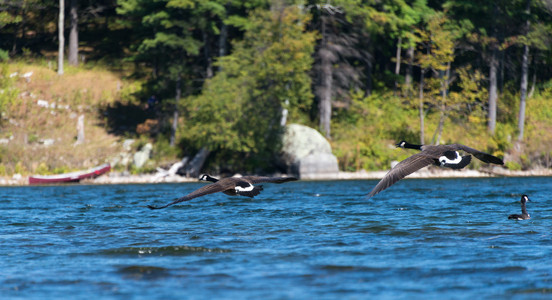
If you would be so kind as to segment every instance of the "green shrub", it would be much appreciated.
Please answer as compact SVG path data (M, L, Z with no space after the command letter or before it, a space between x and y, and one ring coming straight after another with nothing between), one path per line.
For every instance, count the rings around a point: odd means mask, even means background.
M20 161L15 164L15 166L14 173L21 174L23 174L22 175L27 173L27 170L24 164Z
M0 62L7 61L9 58L9 52L5 50L1 49L0 50Z
M49 168L46 163L42 162L41 162L35 170L34 172L38 174L42 174L43 175L48 174L49 170Z
M520 164L516 162L511 161L507 161L506 163L505 161L505 166L508 170L517 171L521 170L522 169Z

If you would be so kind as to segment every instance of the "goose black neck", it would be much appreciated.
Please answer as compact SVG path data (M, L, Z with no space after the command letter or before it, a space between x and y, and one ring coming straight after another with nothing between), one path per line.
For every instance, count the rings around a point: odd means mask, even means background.
M526 203L527 202L523 201L521 203L522 214L528 214L526 208Z
M407 142L404 143L404 148L412 149L421 150L422 146L422 145L411 144Z
M213 182L213 183L218 181L217 179L210 176L211 175L206 175L204 178L204 180L211 182Z

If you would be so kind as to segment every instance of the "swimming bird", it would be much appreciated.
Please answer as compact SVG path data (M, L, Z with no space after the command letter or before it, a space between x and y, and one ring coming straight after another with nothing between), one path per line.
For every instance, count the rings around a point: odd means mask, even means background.
M257 195L263 190L262 185L254 186L254 184L265 182L281 183L298 180L294 177L273 177L255 176L233 177L224 178L219 180L206 174L202 175L198 180L213 182L192 192L187 195L177 199L170 203L162 206L158 206L148 205L148 208L153 209L161 209L180 202L186 201L209 194L220 192L233 196L238 195L250 197L252 198Z
M503 160L491 155L461 144L439 145L419 145L411 144L403 140L396 145L396 147L420 150L421 152L413 155L400 162L387 173L373 189L369 194L368 198L372 197L408 175L422 168L432 164L439 166L455 169L462 169L471 162L471 155L462 156L457 152L460 150L471 154L483 162L504 165Z
M521 198L521 206L522 214L512 214L508 216L508 219L521 220L526 220L530 219L530 215L527 213L526 206L526 202L530 201L530 200L527 195L522 195Z

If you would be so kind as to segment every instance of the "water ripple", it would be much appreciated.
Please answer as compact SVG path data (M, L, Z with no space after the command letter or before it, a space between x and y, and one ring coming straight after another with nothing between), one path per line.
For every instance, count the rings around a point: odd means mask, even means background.
M227 253L232 252L231 250L219 248L194 247L192 246L165 246L163 247L129 247L115 248L103 250L98 251L99 254L109 256L133 256L137 255L142 256L180 256L191 255L199 253Z

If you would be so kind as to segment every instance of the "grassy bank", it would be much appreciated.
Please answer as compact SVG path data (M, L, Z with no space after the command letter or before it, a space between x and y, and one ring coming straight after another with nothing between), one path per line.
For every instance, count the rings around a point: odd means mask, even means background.
M45 174L62 172L90 167L104 162L121 151L120 137L109 132L107 121L102 114L102 108L121 102L135 101L131 95L140 87L136 83L124 79L123 75L100 68L78 68L66 67L65 74L60 76L46 63L12 63L4 66L3 75L15 97L5 100L1 123L2 129L0 136L3 142L0 146L0 175L40 173ZM80 116L84 116L84 142L77 144L77 123Z

